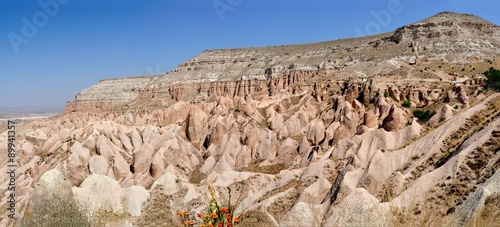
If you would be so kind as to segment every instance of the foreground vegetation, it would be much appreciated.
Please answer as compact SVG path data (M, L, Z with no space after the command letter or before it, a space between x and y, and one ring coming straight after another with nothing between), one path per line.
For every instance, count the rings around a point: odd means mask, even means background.
M43 227L64 226L85 227L92 226L90 221L87 219L86 212L80 208L74 200L64 195L64 193L56 193L54 192L44 196L36 195L32 199L33 202L29 209L25 212L23 219L20 221L19 226L24 227Z
M235 225L239 223L238 217L234 217L234 209L231 205L231 188L228 186L227 188L229 197L228 206L226 207L220 205L217 199L216 191L213 185L210 183L209 188L211 195L211 203L208 209L208 212L204 214L198 213L194 218L189 211L180 211L177 215L181 218L182 222L181 226L187 226L191 227L198 223L200 227L215 227L213 226L222 227L230 227Z
M500 91L500 70L498 70L492 67L490 67L487 71L483 73L487 78L488 79L487 83L487 87L490 89L497 91Z

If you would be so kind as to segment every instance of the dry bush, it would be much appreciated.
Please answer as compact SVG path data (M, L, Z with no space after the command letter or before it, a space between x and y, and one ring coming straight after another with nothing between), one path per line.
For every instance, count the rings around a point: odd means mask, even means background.
M445 223L452 223L451 227L456 225L452 224L458 221L447 218L436 213L434 209L426 204L427 203L422 204L417 201L418 194L414 190L413 194L405 198L410 198L402 202L405 204L401 207L391 204L387 213L387 225L389 226L416 227L420 226L424 227L431 226L446 226ZM385 195L388 199L388 201L392 201L392 194Z
M31 201L31 205L25 213L19 225L23 227L38 227L45 226L49 227L56 226L91 226L91 222L86 217L87 212L79 207L76 202L64 193L59 193L55 192L42 196L34 195Z
M437 218L434 213L428 211L427 209L423 211L417 206L413 205L408 206L403 208L398 208L394 206L390 207L388 220L389 226L441 226L436 223L442 223L442 221Z
M207 177L206 174L202 173L200 170L201 165L195 168L190 177L189 182L193 184L200 184L200 182L204 180Z
M173 199L171 195L166 195L162 192L163 190L163 185L159 185L153 189L151 193L151 198L143 206L143 212L141 216L137 221L136 226L181 226L181 223L174 214L171 213L170 201Z
M92 225L95 226L105 226L109 223L118 222L123 221L129 219L129 220L133 218L128 214L125 213L121 214L117 214L113 212L109 211L100 210L98 211L93 213L91 220L92 220Z
M486 198L485 202L485 206L481 213L476 217L471 220L467 225L468 226L481 227L500 226L500 193L494 193L494 194Z
M266 214L265 215L262 211L256 210L249 210L251 211L247 211L240 215L241 222L237 226L244 227L260 227L275 226L273 222L268 218Z
M281 172L282 170L287 169L287 166L283 163L278 163L270 165L259 166L260 162L262 162L262 160L258 159L260 160L256 160L251 163L246 167L240 168L239 171L244 172L254 172L266 174L277 174Z

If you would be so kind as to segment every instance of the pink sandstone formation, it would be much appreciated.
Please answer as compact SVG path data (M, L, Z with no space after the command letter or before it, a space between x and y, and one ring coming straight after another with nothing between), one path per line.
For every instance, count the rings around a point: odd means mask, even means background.
M94 223L111 226L161 226L178 225L175 215L178 211L205 212L210 202L209 183L216 187L221 201L226 201L225 188L231 185L236 214L245 225L284 226L423 225L464 226L479 219L498 221L500 177L499 169L500 127L500 94L484 90L485 80L476 69L485 69L499 63L500 27L477 17L452 13L442 13L422 21L399 28L395 32L360 38L301 45L205 51L164 75L103 80L80 93L66 105L65 114L54 118L26 121L19 124L16 145L18 153L17 197L18 219L31 217L42 194L51 191L89 212L86 217ZM7 176L0 174L0 208L5 211L8 205ZM437 111L427 122L414 116L413 110ZM420 62L410 65L409 60L415 54L411 47L418 42ZM0 226L17 224L2 214ZM0 144L7 144L7 131L0 133ZM6 160L0 159L0 171L7 172ZM7 157L7 150L3 145L0 155ZM472 66L462 72L466 64Z

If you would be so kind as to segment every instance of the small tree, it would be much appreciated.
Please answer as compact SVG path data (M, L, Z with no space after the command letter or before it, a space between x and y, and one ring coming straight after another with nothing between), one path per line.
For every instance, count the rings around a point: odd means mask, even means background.
M487 78L487 87L491 89L496 91L500 91L500 70L498 70L492 67L490 67L487 71L483 73Z
M413 113L414 117L417 117L420 121L425 122L427 122L432 116L436 114L436 112L435 111L425 110L415 110Z
M402 106L406 108L409 108L411 105L411 101L407 99L403 101Z

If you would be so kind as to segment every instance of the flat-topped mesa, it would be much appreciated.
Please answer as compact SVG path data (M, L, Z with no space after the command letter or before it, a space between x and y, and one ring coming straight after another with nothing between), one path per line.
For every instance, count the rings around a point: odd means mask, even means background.
M476 16L452 13L441 13L422 21L400 28L394 32L365 37L297 45L228 49L206 50L164 75L149 77L139 77L110 80L104 80L78 94L75 100L67 103L66 112L111 110L116 107L133 108L148 106L167 106L177 101L219 96L233 97L259 93L273 95L282 89L292 93L312 88L315 83L322 81L341 81L351 77L379 77L383 78L393 75L402 76L400 69L407 64L416 65L418 60L411 60L420 56L427 59L449 57L467 62L478 57L495 57L500 55L500 27Z
M144 76L142 77L131 77L116 79L108 79L102 80L97 84L86 89L76 95L75 100L100 100L104 99L113 100L122 100L129 101L137 97L138 92L148 87L150 83L160 76Z
M147 90L152 81L156 80L160 76L141 76L139 77L133 77L114 79L108 79L102 80L98 83L84 90L75 96L75 100L67 102L64 112L87 111L106 110L125 104L138 97L142 91Z
M296 45L294 46L268 47L256 48L208 50L180 65L165 76L156 81L155 84L191 83L221 81L253 80L256 79L263 80L275 77L286 71L292 70L317 70L321 68L330 69L335 69L336 63L324 58L333 51L328 48L324 48L321 46L314 47L313 45Z

